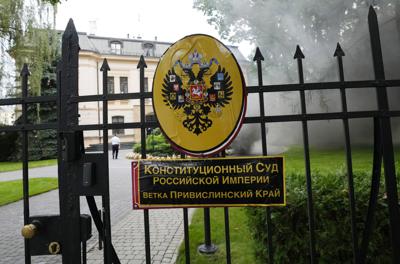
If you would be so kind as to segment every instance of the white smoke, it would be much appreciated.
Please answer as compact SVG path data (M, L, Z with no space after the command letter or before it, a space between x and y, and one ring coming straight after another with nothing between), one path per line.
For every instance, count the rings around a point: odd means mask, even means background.
M293 58L296 45L300 45L305 56L303 62L305 82L338 81L338 72L336 59L333 55L337 42L340 42L346 55L343 59L346 80L369 80L374 79L367 20L369 3L362 1L349 1L344 4L342 0L328 1L281 1L277 0L263 1L252 1L253 7L248 1L234 0L225 8L231 8L231 13L236 16L238 26L242 23L243 39L251 41L260 48L265 58L263 74L264 85L291 83L298 83L298 76L296 62ZM400 78L399 68L400 64L400 16L393 7L392 1L381 1L376 9L380 25L381 40L387 79ZM302 131L300 122L267 124L268 153L278 152L290 145L302 143ZM328 147L344 145L343 128L341 120L309 122L310 144ZM300 101L299 92L283 93L264 93L266 115L300 114ZM306 92L307 113L336 112L341 111L340 90ZM262 153L261 146L260 125L244 125L233 145L236 152L246 154L258 154ZM375 88L369 89L347 89L347 103L349 111L377 110ZM372 119L357 120L353 118L350 122L352 144L370 144L372 140ZM319 18L326 18L326 22L317 42L314 31L304 24L305 19L299 15L299 10L313 9ZM247 116L259 116L259 103L258 94L249 96L248 103ZM399 89L389 89L390 109L399 108L400 96ZM400 132L398 119L392 119L394 138ZM263 30L252 35L250 24L256 24ZM257 77L254 72L247 85L257 85ZM351 13L351 19L345 17Z

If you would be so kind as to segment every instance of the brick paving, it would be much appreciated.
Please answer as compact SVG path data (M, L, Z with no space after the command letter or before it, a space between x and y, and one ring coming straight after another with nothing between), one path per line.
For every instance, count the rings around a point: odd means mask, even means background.
M122 151L119 160L110 160L110 186L112 234L113 244L122 263L145 263L143 214L141 210L131 210L131 186L130 161L122 158L126 152ZM155 209L150 211L150 231L152 263L175 263L177 250L183 238L183 222L182 209ZM22 200L14 203L0 207L0 264L24 264L24 244L20 232L23 222L23 207ZM30 198L30 215L59 214L58 189L47 193L35 196ZM98 239L95 227L92 220L93 237L88 242L88 263L103 263L103 251L99 251L97 244ZM39 264L51 264L61 263L61 256L32 256L32 263ZM85 198L81 196L81 213L89 213ZM51 174L51 169L57 175L56 166L51 166L47 172ZM13 174L17 176L7 176L11 179L22 177L17 173ZM98 207L101 207L100 199L96 199ZM189 210L189 215L194 211Z
M150 238L152 263L156 264L158 263L169 264L175 263L177 255L177 250L183 238L183 220L182 209L155 209L150 211ZM144 224L142 211L132 211L113 228L113 243L117 253L122 263L136 264L145 263ZM88 263L96 264L103 263L103 251L99 251L97 246L88 251Z

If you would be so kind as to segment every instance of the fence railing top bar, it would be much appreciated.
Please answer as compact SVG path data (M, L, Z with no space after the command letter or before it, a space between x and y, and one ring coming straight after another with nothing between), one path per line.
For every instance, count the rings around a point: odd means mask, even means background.
M0 126L0 132L22 131L44 130L51 129L57 129L57 123L44 123L42 124L32 124L20 125L4 126Z
M285 122L312 121L317 121L341 119L373 118L385 115L391 117L400 117L400 111L392 111L382 112L377 110L375 111L354 111L345 113L343 112L319 113L298 114L286 115L272 115L263 117L257 116L245 117L244 122L245 124L256 123L266 123ZM96 124L77 125L70 128L76 131L83 131L98 130L109 129L107 130L116 129L131 129L150 128L154 128L159 126L158 122L153 121L124 123ZM31 126L26 126L26 130L32 130L33 128L40 129L45 129L43 125L35 125ZM8 131L13 130L11 131L19 130L12 127L0 127L0 132L3 128ZM18 126L20 131L21 127L22 126Z
M263 117L257 116L245 117L244 123L258 123L262 122L266 123L281 122L308 121L318 121L340 119L346 119L369 118L384 116L395 117L400 117L400 111L390 111L383 113L380 111L353 111L345 113L343 112L319 113L300 114L286 115L272 115Z
M107 130L116 129L131 129L150 128L154 128L159 126L157 122L146 122L142 123L138 122L132 122L130 123L117 123L112 124L110 123L105 125L101 124L90 124L73 126L72 129L76 131L81 131L98 130L109 129Z
M121 100L131 100L143 98L149 98L153 97L151 92L146 92L142 94L140 93L125 93L117 94L97 95L72 96L69 100L74 103L79 102L84 102L101 101L108 100L106 101Z
M10 98L0 99L0 106L12 105L16 105L26 103L37 103L56 102L57 98L56 96L36 96L34 97L26 97L25 99L21 97L22 98Z
M347 89L358 88L364 88L387 87L400 87L400 80L368 80L364 81L346 81L342 82L338 81L334 82L328 82L296 84L271 85L256 86L247 86L247 90L249 93L268 92L284 92L306 90L318 90L339 89L343 88Z

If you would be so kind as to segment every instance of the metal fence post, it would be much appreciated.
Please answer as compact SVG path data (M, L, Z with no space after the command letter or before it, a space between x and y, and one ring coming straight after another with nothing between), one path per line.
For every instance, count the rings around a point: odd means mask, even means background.
M26 126L28 121L27 112L28 114L26 101L28 94L28 76L30 75L29 70L27 64L24 64L23 68L21 72L22 82L22 101L23 99L22 110L23 127L22 138L22 152L23 174L23 194L24 216L24 225L29 224L29 215L30 217L29 208L29 188L28 165L28 131L26 130ZM25 238L24 240L25 250L25 264L31 264L30 248L30 244L29 240Z
M211 235L210 216L210 208L205 208L203 209L204 213L204 244L201 244L198 248L198 249L200 253L211 254L215 253L217 251L217 247L211 242Z
M258 84L259 88L259 96L260 114L261 120L260 124L261 124L262 149L263 155L268 155L267 148L267 134L264 117L265 117L264 95L261 89L263 84L262 69L261 63L265 60L259 48L257 46L253 61L256 61L257 65ZM266 209L266 219L267 235L268 255L270 264L274 263L273 257L272 234L271 209L268 206Z
M144 69L148 67L144 59L143 55L141 55L140 59L137 66L140 72L140 112L141 134L141 158L144 159L146 158L146 140L145 113L144 80ZM146 263L151 264L151 258L150 237L149 214L149 210L145 208L143 212L144 214L144 219L145 239L145 243Z
M109 176L105 178L106 181L106 189L102 196L103 212L104 213L103 222L104 231L103 233L104 249L103 253L104 255L105 263L111 264L112 254L111 225L110 206L109 183ZM102 130L103 138L103 154L106 160L108 161L108 131L107 127L108 121L108 100L106 99L108 94L107 80L108 78L108 72L110 68L106 59L104 59L103 63L100 70L103 74L103 114L103 132ZM109 171L109 170L107 161L107 166L106 170Z
M81 264L80 217L80 201L76 189L79 182L76 163L65 158L68 149L73 142L69 142L69 140L64 133L73 132L71 126L78 124L78 104L70 102L70 97L78 95L78 64L79 42L77 32L71 18L62 37L62 53L61 76L59 91L59 128L58 135L61 146L59 146L58 163L59 191L60 213L62 224L62 258L63 264Z
M349 122L347 116L343 120L344 133L345 137L346 160L347 170L347 174L349 193L350 212L351 226L352 241L353 253L353 260L355 264L359 263L359 259L358 238L356 224L356 210L354 188L352 161L351 150L350 135ZM337 47L333 56L337 58L338 66L339 79L342 84L344 81L344 76L343 61L342 57L346 55L345 54L342 49L339 43L337 43ZM343 85L340 89L341 98L342 106L342 112L347 114L347 104L346 91Z
M376 84L376 88L378 104L378 108L380 113L380 126L383 148L383 157L385 181L389 211L391 237L393 256L393 263L400 263L400 213L397 189L397 183L395 170L394 155L390 117L388 113L389 107L386 87L384 83L385 77L384 67L380 40L379 27L376 13L372 5L369 10L368 19L371 45L373 62Z
M308 124L306 119L304 118L302 121L303 138L304 152L305 166L307 189L307 201L308 215L309 225L310 247L310 257L311 263L317 263L316 255L315 228L315 220L313 205L312 184L310 162L309 147ZM302 60L305 58L299 46L297 44L296 51L294 57L297 60L299 81L300 87L299 86L301 105L301 114L305 117L306 113L305 91L302 86L304 83L304 78Z

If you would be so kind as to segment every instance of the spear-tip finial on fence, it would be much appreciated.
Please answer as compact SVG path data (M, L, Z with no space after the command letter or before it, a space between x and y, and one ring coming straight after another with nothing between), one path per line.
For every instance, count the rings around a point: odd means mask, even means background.
M345 54L341 47L339 43L337 43L337 46L334 53L334 57L341 57L345 56Z
M147 68L147 65L144 59L144 57L142 54L141 56L137 66L138 70L140 68Z
M65 46L66 43L71 43L66 46L66 47L72 45L73 48L72 49L75 53L76 51L76 49L80 50L79 43L79 39L78 34L75 27L74 23L72 19L69 19L69 21L64 32L62 37L63 47ZM63 49L64 52L64 47Z
M264 61L264 58L258 46L256 49L256 50L253 60L254 61Z
M71 17L69 20L65 31L71 30L72 31L76 31L76 30L73 19Z
M20 74L22 76L29 76L30 74L30 72L27 64L25 62L24 64Z
M304 59L305 57L301 50L299 44L298 46L297 44L296 49L294 56L294 59Z
M110 67L109 67L107 59L105 58L103 61L103 63L100 69L100 71L110 71Z
M373 19L371 18L377 19L377 17L375 9L374 9L373 5L370 5L368 15L368 20Z

